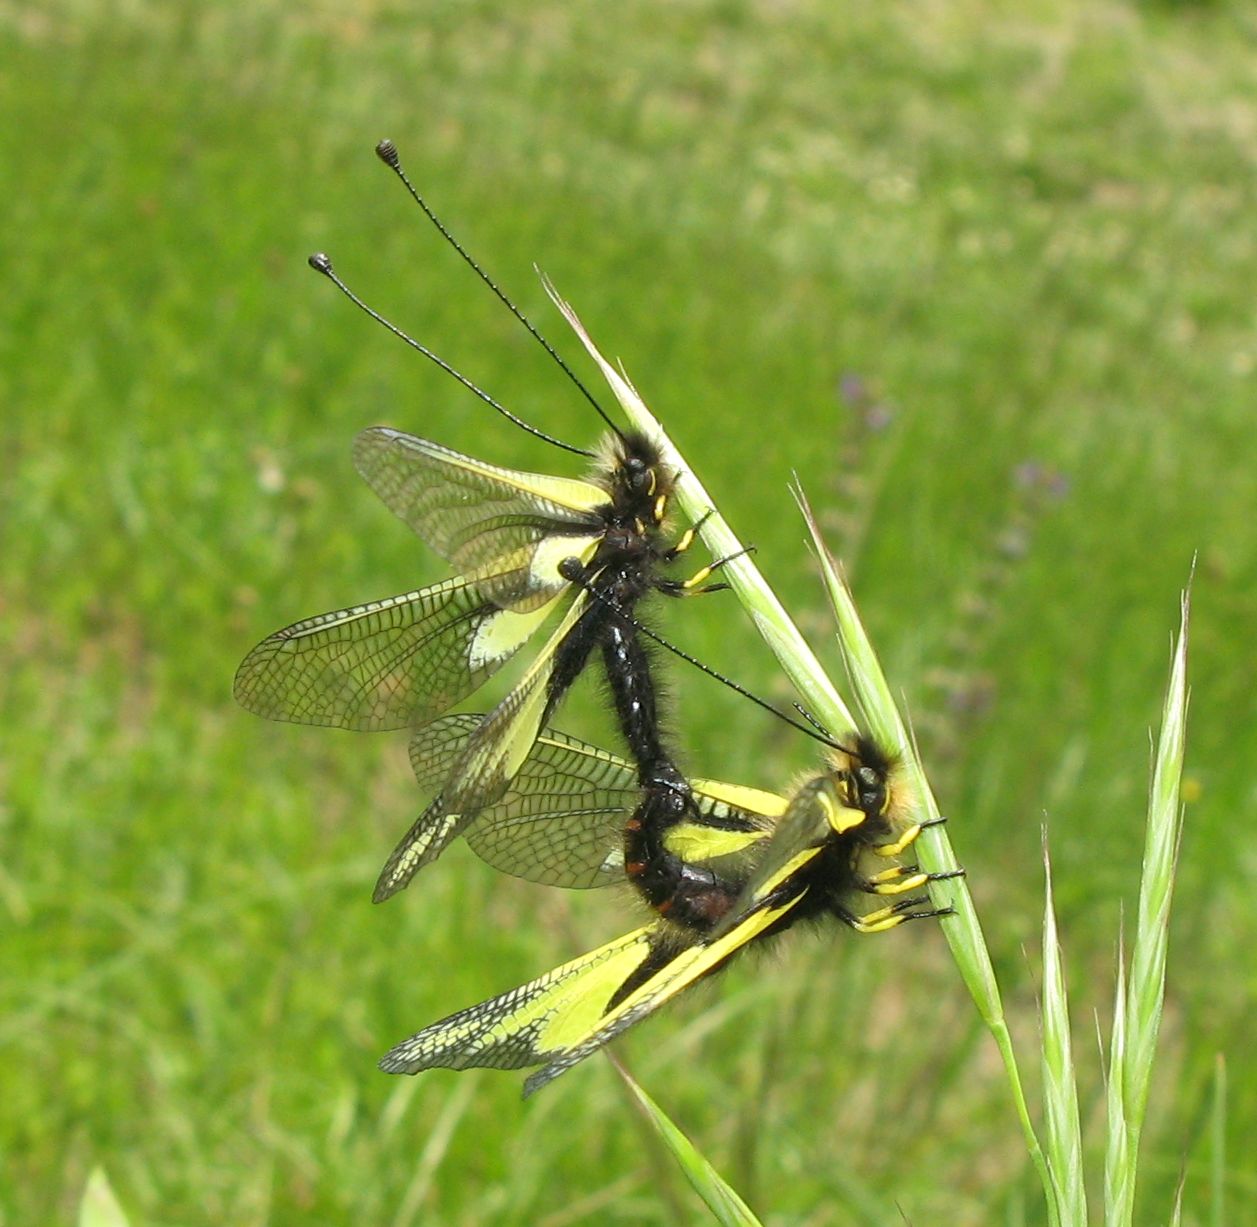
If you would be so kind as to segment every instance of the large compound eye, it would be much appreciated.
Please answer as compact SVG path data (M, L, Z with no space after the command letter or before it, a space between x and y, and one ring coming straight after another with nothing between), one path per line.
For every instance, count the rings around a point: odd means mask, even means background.
M652 493L654 484L654 477L652 468L639 458L627 458L621 469L626 487L633 493Z
M884 778L881 773L869 766L860 766L852 773L855 787L857 807L868 815L879 815L884 813L888 801Z
M881 772L867 765L860 765L843 774L842 781L843 801L847 806L859 810L869 817L880 816L886 811L888 800L884 777Z

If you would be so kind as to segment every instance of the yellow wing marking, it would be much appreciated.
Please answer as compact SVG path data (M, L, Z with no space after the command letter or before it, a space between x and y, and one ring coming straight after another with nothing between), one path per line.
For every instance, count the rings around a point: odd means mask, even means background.
M789 799L778 794L747 786L703 778L693 778L690 783L694 792L724 803L735 809L771 818L779 818L787 811Z
M306 618L269 635L248 654L237 670L234 686L236 698L247 709L270 718L356 729L385 729L425 723L475 690L545 617L569 585L557 581L547 592L533 593L533 604L540 606L532 620L500 619L500 604L489 595L496 587L519 594L528 583L529 552L518 551L491 566L416 591Z
M748 786L704 778L691 779L691 787L695 795L715 808L724 807L752 819L762 819L752 831L723 830L719 826L687 822L676 826L665 838L666 848L682 859L694 862L704 862L739 853L762 842L771 835L774 826L789 804L787 799L777 794Z
M515 1068L546 1063L526 1084L526 1094L566 1070L721 966L746 945L767 931L799 902L801 892L770 904L771 893L817 852L811 848L799 854L763 883L763 895L727 932L706 942L672 947L681 938L661 920L645 925L528 983L430 1025L392 1049L379 1063L386 1072L411 1074L434 1067L461 1069L472 1067ZM650 957L663 960L657 970L612 1007L615 996Z
M439 806L439 800L422 814L393 852L378 878L373 895L374 902L382 902L407 884L422 867L438 856L454 839L461 828L461 814L448 812Z
M658 921L616 939L528 983L470 1007L426 1027L391 1050L379 1064L387 1072L412 1074L428 1068L518 1068L544 1060L540 1040L543 1034L568 1046L580 1042L595 1030L608 1001L650 952L652 941L660 926Z
M553 535L539 541L533 551L530 569L531 581L539 588L550 588L561 585L566 587L569 582L559 574L559 565L569 558L576 557L585 565L591 560L603 537L600 533L596 536Z
M460 453L436 443L387 428L378 427L364 431L355 450L360 456L365 454L367 438L375 433L382 436L395 448L403 448L409 453L435 467L467 474L483 482L503 487L533 499L544 499L554 504L557 509L586 513L591 513L607 505L609 498L606 490L587 481L502 467Z
M389 858L377 882L373 898L380 903L406 885L419 870L436 859L482 810L501 799L534 747L547 706L548 684L556 649L580 616L588 599L582 591L577 597L517 686L475 728L448 769L441 793L417 820Z
M499 798L532 749L543 721L548 695L547 687L557 648L583 614L587 600L586 594L580 592L518 684L484 720L468 740L466 747L451 771L444 796L445 808L463 813L473 812Z
M530 1094L616 1037L631 1026L654 1013L704 977L718 970L743 947L764 933L795 907L802 895L798 894L772 906L761 904L746 914L724 935L712 941L685 948L605 1015L595 1030L585 1038L576 1040L565 1034L543 1029L538 1037L538 1055L549 1064L528 1078L525 1085L525 1095Z
M587 541L600 539L605 527L602 511L611 499L605 488L583 481L498 467L390 428L378 427L361 432L354 444L355 467L384 503L460 572L475 571L522 550L521 576L504 576L500 583L484 590L495 602L523 611L545 597L545 589L562 585L554 566L537 564L532 557L536 551L566 548L569 555L582 555ZM557 547L550 544L556 538L569 544Z
M769 831L762 829L747 831L733 831L691 823L683 823L674 828L665 835L664 844L667 850L682 860L690 862L706 862L745 851L749 847L759 844L768 837Z
M510 609L498 610L479 624L467 650L467 663L472 670L496 668L511 655L533 634L552 612L557 597L537 609L521 613Z

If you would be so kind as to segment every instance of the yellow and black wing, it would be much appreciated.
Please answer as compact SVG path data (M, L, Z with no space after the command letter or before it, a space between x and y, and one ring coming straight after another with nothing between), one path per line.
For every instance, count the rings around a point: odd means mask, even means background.
M379 903L401 889L461 830L475 853L495 868L531 881L569 888L589 888L624 882L624 827L641 799L636 765L600 748L549 728L539 735L500 799L480 809L464 827L439 793L399 843L380 874L373 897ZM693 821L679 824L668 836L668 849L687 861L706 862L741 853L765 837L787 804L784 798L761 790L709 780L692 781L696 811ZM422 792L439 791L464 753L468 739L479 726L480 716L456 715L437 720L417 732L411 740L411 761Z
M501 799L481 809L464 834L477 855L498 869L544 884L585 889L623 880L623 835L625 823L639 800L636 768L622 759L553 730L541 733ZM411 756L421 790L439 794L399 843L379 877L374 897L378 903L406 885L419 867L419 858L430 842L428 833L451 820L439 792L482 717L456 714L434 722L412 737Z
M384 502L464 574L437 585L305 619L270 635L245 658L235 676L235 696L247 709L270 718L353 729L384 729L420 725L469 695L537 630L572 586L559 573L559 563L570 557L589 563L603 537L607 491L588 482L500 468L397 431L377 427L362 433L354 444L356 466Z
M401 889L419 869L432 861L472 822L481 809L502 799L518 771L531 752L546 715L549 702L549 684L557 648L579 618L589 596L578 591L567 612L520 681L493 711L481 718L450 761L443 791L413 826L390 858L374 894L377 902ZM535 615L513 614L509 616L522 619Z
M556 587L558 563L569 556L584 556L585 550L573 539L599 536L605 525L601 514L610 500L605 489L585 481L502 468L384 426L361 431L354 443L354 461L359 472L386 505L459 572L483 571L507 557L525 559L527 563L510 572L495 569L493 581L481 584L481 591L500 605L522 611L544 602Z
M807 893L798 876L815 854L808 851L783 864L773 876L762 877L750 903L731 914L732 919L717 932L698 940L691 931L688 944L679 945L639 983L635 980L630 992L619 996L582 1038L565 1037L566 1046L538 1052L536 1063L545 1065L525 1082L525 1095L531 1094L645 1018L650 1016L696 983L719 970L747 946L789 920L789 916Z
M384 1072L413 1074L429 1068L519 1068L543 1065L525 1084L526 1095L561 1074L725 964L743 948L782 920L802 896L788 889L793 868L788 866L766 889L764 895L721 937L700 942L660 920L639 928L528 983L434 1023L393 1048L379 1063Z
M509 559L502 567L455 578L417 591L307 618L272 634L249 653L236 671L234 696L246 709L269 718L358 730L382 730L417 725L441 713L473 692L525 643L555 608L567 587L560 580L545 603L524 613L504 608L484 596L484 587L514 570Z
M475 1067L513 1069L541 1063L584 1042L596 1030L620 987L654 956L666 938L660 921L625 935L530 982L436 1022L394 1047L379 1063L384 1072L413 1074L429 1068L465 1069Z

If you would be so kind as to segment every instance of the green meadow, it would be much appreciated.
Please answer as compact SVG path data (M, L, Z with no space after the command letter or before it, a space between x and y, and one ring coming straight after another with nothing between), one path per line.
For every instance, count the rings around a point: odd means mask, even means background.
M1119 929L1134 919L1151 762L1183 587L1193 587L1184 819L1160 1043L1141 1151L1137 1223L1167 1223L1181 1183L1183 1223L1224 1227L1257 1217L1257 1067L1250 1032L1257 981L1257 702L1257 19L1231 3L563 3L190 4L56 0L0 10L0 156L4 225L0 347L0 1225L74 1223L89 1173L101 1166L132 1224L646 1224L708 1221L601 1055L524 1102L520 1072L380 1074L376 1059L419 1026L534 976L639 922L628 893L557 891L496 875L461 844L388 904L369 902L378 867L424 803L407 767L406 733L357 734L262 722L233 704L232 672L255 641L296 618L436 582L446 570L356 477L348 450L359 429L385 423L501 464L580 476L581 463L518 431L356 311L304 263L318 249L367 300L538 427L586 447L600 434L589 406L435 233L372 152L389 135L430 203L601 396L600 378L545 296L533 265L550 275L606 354L620 360L842 686L829 613L790 486L796 478L817 509L915 734L981 915L1037 1120L1044 824L1068 978L1088 1182L1097 1209L1105 1149L1100 1037L1110 1030ZM794 932L632 1032L615 1049L632 1074L768 1224L1047 1223L997 1056L935 925L876 936ZM814 745L682 663L663 658L672 740L689 771L787 791L817 760ZM779 703L793 695L735 599L653 603L651 622L687 650ZM595 678L567 701L558 727L614 746Z

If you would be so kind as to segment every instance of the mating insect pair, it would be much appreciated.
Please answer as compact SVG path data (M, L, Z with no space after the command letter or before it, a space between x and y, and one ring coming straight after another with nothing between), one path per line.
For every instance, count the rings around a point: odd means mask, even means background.
M849 908L852 893L903 894L930 880L910 866L869 871L869 857L896 857L920 832L902 815L889 759L863 741L838 751L833 767L790 800L745 788L684 779L662 748L651 672L633 611L646 593L704 591L720 559L684 582L661 578L661 570L691 543L693 529L668 546L662 529L675 479L648 438L619 431L555 353L409 189L451 243L572 378L614 431L596 480L585 482L502 469L387 428L365 431L355 446L356 466L386 504L462 573L442 584L304 620L269 637L249 654L237 673L236 694L245 707L271 717L360 729L416 727L410 750L417 776L438 794L391 856L375 889L379 901L402 887L462 832L485 859L511 872L568 886L630 880L659 916L654 922L532 983L425 1029L384 1058L383 1068L407 1073L432 1066L547 1064L529 1086L550 1078L724 963L747 943L826 911L858 929L875 931L939 912L910 897L865 916ZM597 648L634 764L542 728ZM566 603L566 609L524 678L488 716L435 718L479 687ZM504 415L551 443L588 456L525 425L469 381L366 307L320 255L310 261L362 309L435 361ZM378 151L409 187L390 144Z
M579 887L629 880L656 912L654 920L526 984L440 1020L393 1048L380 1063L387 1072L414 1073L431 1068L544 1066L526 1081L526 1094L549 1081L729 962L739 952L802 921L834 917L860 933L882 932L911 920L948 914L915 892L929 882L956 876L956 871L928 875L913 865L885 864L910 848L926 824L912 822L909 796L896 764L866 740L834 751L828 769L787 798L762 790L710 780L674 780L642 788L639 766L565 735L547 731L539 739L508 793L469 824L465 838L485 861L506 872L556 885ZM451 748L475 720L454 716L435 723L424 736ZM888 896L897 900L867 912L858 904L860 895Z

